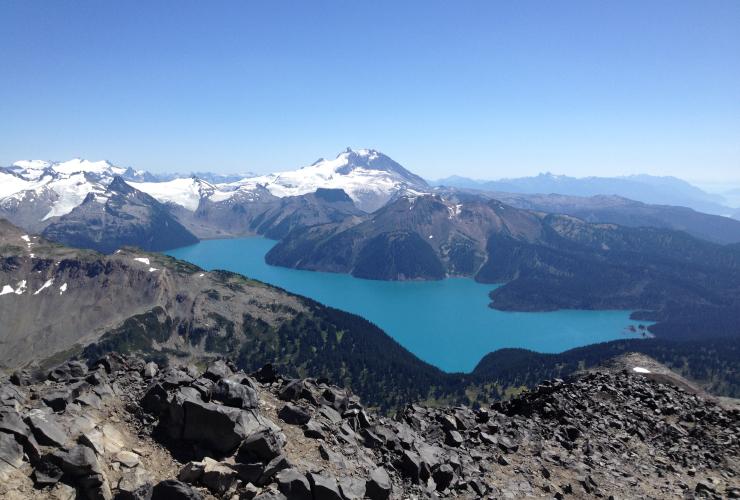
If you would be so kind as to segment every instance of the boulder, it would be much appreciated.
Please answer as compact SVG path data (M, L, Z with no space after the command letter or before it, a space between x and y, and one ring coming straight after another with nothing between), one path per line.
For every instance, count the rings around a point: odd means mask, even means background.
M220 495L223 495L233 484L236 481L237 473L225 464L220 463L206 457L204 470L200 480L204 485Z
M46 379L46 375L38 363L34 361L34 362L27 366L27 367L17 371L11 375L10 380L12 383L18 386L27 386L41 383Z
M460 447L464 441L461 435L458 431L452 430L446 433L445 444L452 447Z
M362 428L359 432L359 437L360 435L363 445L371 449L378 448L383 445L383 441L380 437L375 434L370 430L366 428Z
M159 368L157 364L153 362L148 362L144 367L142 374L143 377L149 379L153 378L157 375Z
M46 405L50 407L56 412L64 411L65 407L86 392L90 385L84 380L82 380L65 387L49 391L42 399Z
M79 404L85 406L91 407L96 409L100 409L101 398L94 393L88 393L83 395L76 398L74 402Z
M187 375L194 379L200 379L203 375L201 371L194 365L190 364L185 368L185 373L186 371Z
M119 451L115 456L111 462L116 462L128 468L133 468L139 465L140 463L138 456L134 453L129 451Z
M184 466L180 471L178 475L178 479L183 482L191 484L199 480L203 473L205 469L205 463L201 462L193 462L191 461Z
M7 433L0 432L0 460L16 468L21 467L23 460L23 447L16 439L16 435Z
M253 414L244 410L188 399L182 404L185 411L185 421L183 429L183 438L218 453L226 453L236 448L250 434L259 427L259 422Z
M268 483L272 478L276 474L281 471L285 469L292 468L293 464L282 454L281 454L274 458L266 465L262 475L258 481L258 485L263 485Z
M326 435L321 425L314 420L311 420L304 425L304 436L315 439L325 439Z
M255 390L250 387L241 384L228 379L222 378L214 386L212 392L212 400L219 401L228 406L247 409L254 409L258 408L259 404L258 396Z
M84 445L92 449L96 454L101 455L106 451L103 444L103 434L99 431L93 428L92 430L84 432L82 434L79 438L79 442Z
M185 411L183 406L185 401L190 399L196 401L201 399L200 393L196 389L189 387L181 387L172 397L169 404L169 419L167 426L170 436L174 439L181 439L185 423Z
M330 386L323 391L322 396L324 400L324 404L333 408L337 411L341 413L347 410L349 405L349 402L347 394L345 390L335 386Z
M39 411L33 411L24 421L29 425L37 442L44 446L50 446L59 447L64 446L67 440L67 435L58 424L55 416L46 414Z
M265 470L265 463L261 461L250 463L239 463L228 465L237 475L237 477L246 483L257 485Z
M153 483L150 473L141 467L136 468L125 472L119 481L118 486L119 492L115 500L151 500L153 489Z
M92 369L95 369L95 367L102 366L105 370L107 374L115 373L119 371L125 371L127 368L126 361L120 354L116 353L110 353L105 356L95 361L92 366Z
M230 377L233 373L231 369L227 366L225 362L221 360L219 360L212 363L208 366L206 371L203 376L213 381L213 382L217 382L221 379Z
M30 435L31 431L27 424L23 422L21 417L16 410L10 409L6 409L0 410L0 431L14 434L23 440L25 440Z
M58 382L67 382L74 379L80 379L86 377L88 370L87 366L85 364L78 361L70 361L58 366L51 371L48 376L48 379Z
M391 494L392 488L392 484L388 474L384 468L380 467L372 471L370 478L366 485L366 496L371 500L387 500Z
M180 387L189 385L193 383L193 379L187 375L184 371L177 369L168 367L161 372L159 378L160 382L165 389L176 389Z
M294 405L285 405L278 414L278 417L288 424L295 425L302 425L308 423L311 417L309 412L305 407Z
M311 486L306 477L297 470L293 468L289 468L284 470L277 474L276 478L276 482L281 493L289 500L312 500Z
M403 470L411 479L416 484L420 484L421 482L425 482L429 479L430 475L429 469L426 463L422 461L419 455L410 451L404 451L401 460L401 465Z
M432 475L438 491L442 491L448 488L457 483L458 479L457 475L449 464L442 464Z
M292 379L282 390L278 396L280 400L287 401L293 401L299 399L300 396L303 389L303 385L299 379Z
M188 485L176 480L171 479L162 481L153 487L151 500L202 500L202 497L199 492Z
M310 484L313 497L314 500L343 500L335 477L329 472L325 475L314 473L307 473L307 478Z
M169 408L168 393L161 384L154 382L146 390L139 403L142 409L149 414L158 415L165 413Z
M269 461L281 454L282 452L279 439L273 430L263 427L261 427L247 437L241 446L239 452L253 458Z
M211 400L214 384L211 380L203 377L194 382L191 387L196 390L200 394L202 401L208 402Z
M345 500L361 500L365 498L366 494L366 481L363 479L350 476L344 476L339 479L339 488L342 495Z
M72 477L77 478L93 474L102 474L103 472L95 454L90 448L81 445L77 445L66 448L61 448L51 454L51 460L66 473Z
M56 484L63 476L63 471L56 465L50 461L42 458L36 466L34 472L34 477L36 484L42 487Z

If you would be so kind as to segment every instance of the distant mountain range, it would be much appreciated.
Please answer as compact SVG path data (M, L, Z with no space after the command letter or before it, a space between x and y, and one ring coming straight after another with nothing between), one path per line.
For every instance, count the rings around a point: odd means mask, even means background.
M689 207L702 212L718 215L732 215L736 210L725 205L728 200L720 195L707 193L685 181L670 176L660 177L643 174L611 178L597 177L574 178L563 175L555 175L549 172L533 177L527 177L486 181L455 176L428 182L433 186L447 186L489 191L528 194L555 194L584 197L603 195L615 195L649 204Z
M163 250L201 239L259 236L280 239L303 227L343 221L346 226L355 225L369 218L375 212L400 198L435 193L450 201L477 200L485 202L496 199L518 209L569 214L590 222L606 222L633 227L656 227L680 230L697 237L723 244L740 242L740 222L682 207L639 203L621 196L567 196L560 194L525 194L547 185L559 187L564 191L580 189L595 193L619 188L638 195L649 190L656 200L669 198L679 203L688 199L714 209L719 199L677 179L642 176L614 179L591 178L579 179L544 174L537 177L487 183L456 177L445 179L445 186L434 187L387 156L374 150L353 150L348 148L332 160L321 159L299 170L256 176L252 173L226 175L201 172L188 176L177 174L154 174L141 170L117 167L106 161L93 162L77 158L68 162L20 161L7 168L0 167L0 216L34 233L49 235L72 245L80 245L106 252L125 244L133 244L149 250ZM114 179L120 179L119 188L109 191ZM472 185L477 189L454 187L450 184ZM127 192L127 201L113 193ZM502 191L485 191L496 186Z

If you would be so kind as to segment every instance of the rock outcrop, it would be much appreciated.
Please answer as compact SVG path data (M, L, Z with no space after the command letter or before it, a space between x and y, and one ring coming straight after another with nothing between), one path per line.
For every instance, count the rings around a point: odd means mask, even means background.
M390 419L371 412L348 390L314 379L294 379L278 374L270 365L251 375L233 369L229 360L212 363L202 376L198 367L157 366L113 353L93 364L89 370L71 362L56 368L42 382L20 387L21 376L0 381L0 493L4 498L93 499L310 499L492 498L738 498L740 411L724 409L713 401L671 384L648 379L636 369L594 371L579 374L569 382L557 379L488 408L405 406ZM73 394L58 406L59 394Z

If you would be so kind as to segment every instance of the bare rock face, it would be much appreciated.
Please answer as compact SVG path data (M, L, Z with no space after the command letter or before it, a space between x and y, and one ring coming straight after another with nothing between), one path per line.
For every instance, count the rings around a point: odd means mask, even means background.
M196 369L171 364L154 371L145 362L113 354L95 365L101 368L80 378L63 376L22 389L0 381L0 494L12 498L87 498L134 500L161 499L214 499L383 500L409 498L592 498L597 499L738 498L740 411L722 407L698 394L634 370L632 365L578 374L571 379L546 381L533 390L488 408L403 406L390 419L367 411L351 393L324 380L296 380L278 374L273 366L263 369L259 378L246 375L226 360L209 367L216 383ZM221 396L206 403L203 388L221 383L232 394L250 394L250 408ZM81 392L74 401L55 409L45 403L49 394L64 393L75 388ZM89 394L101 399L99 408L78 402ZM72 367L63 365L53 373L72 373Z

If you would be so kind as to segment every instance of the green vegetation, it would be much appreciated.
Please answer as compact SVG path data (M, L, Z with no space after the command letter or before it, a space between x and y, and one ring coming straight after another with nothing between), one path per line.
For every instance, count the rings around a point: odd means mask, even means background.
M172 319L166 314L163 308L158 306L150 311L129 318L119 327L104 334L97 343L90 344L83 349L81 357L90 360L95 360L109 352L116 352L129 355L137 353L149 358L161 354L152 347L152 340L161 343L167 342L174 330Z
M523 349L502 349L486 355L470 375L477 380L493 381L508 390L523 387L531 388L543 380L562 377L580 369L591 368L604 360L630 352L638 352L653 358L681 375L702 385L711 393L718 396L740 397L740 338L709 338L702 341L672 341L661 339L625 339L572 349L559 354L545 354Z
M391 233L383 233L369 240L359 252L352 274L358 278L395 281L403 278L407 280L419 279L428 280L440 280L445 278L445 269L432 247L415 232L400 231Z

